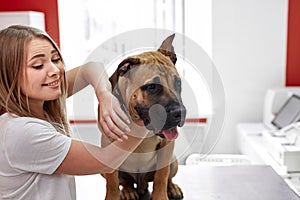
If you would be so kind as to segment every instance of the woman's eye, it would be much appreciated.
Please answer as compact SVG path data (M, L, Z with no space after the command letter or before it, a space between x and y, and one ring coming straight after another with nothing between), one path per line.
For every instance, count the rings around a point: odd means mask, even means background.
M41 69L43 66L43 64L39 65L31 66L35 69Z
M56 58L51 60L53 61L51 62L55 63L59 63L61 60L61 58Z

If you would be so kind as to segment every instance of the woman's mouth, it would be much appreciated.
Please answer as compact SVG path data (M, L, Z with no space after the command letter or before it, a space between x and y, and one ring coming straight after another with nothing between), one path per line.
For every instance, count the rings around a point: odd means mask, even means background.
M54 81L50 83L42 84L42 86L47 86L54 87L59 85L59 80L55 80L57 81Z

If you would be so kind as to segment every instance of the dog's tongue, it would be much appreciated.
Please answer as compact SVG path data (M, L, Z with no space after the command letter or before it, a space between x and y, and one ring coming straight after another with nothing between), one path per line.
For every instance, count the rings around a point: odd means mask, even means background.
M178 136L178 131L176 127L174 128L172 128L168 130L164 130L161 132L165 137L166 138L169 140L175 140Z

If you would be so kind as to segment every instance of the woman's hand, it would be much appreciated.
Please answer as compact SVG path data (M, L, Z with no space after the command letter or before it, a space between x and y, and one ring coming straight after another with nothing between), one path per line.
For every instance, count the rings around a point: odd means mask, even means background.
M101 129L104 133L106 136L110 137L119 141L122 141L123 139L127 139L127 135L123 132L130 132L128 125L130 121L128 117L121 108L120 104L118 100L111 92L107 90L107 91L103 92L102 90L101 94L97 95L98 101L99 99L98 118L98 124Z
M99 127L103 132L106 135L112 138L120 141L127 138L124 132L130 132L128 125L130 121L128 117L121 108L118 99L110 92L112 91L110 82L104 67L103 64L95 62L89 62L81 66L68 71L67 70L68 92L68 96L71 96L90 84L92 85L94 89L99 102L98 117L98 123Z

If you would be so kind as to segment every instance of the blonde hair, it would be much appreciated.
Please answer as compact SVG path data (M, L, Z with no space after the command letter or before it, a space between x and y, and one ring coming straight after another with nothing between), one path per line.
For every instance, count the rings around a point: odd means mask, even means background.
M48 40L58 52L64 66L64 63L59 49L53 40L43 31L32 27L19 25L14 25L0 31L0 115L6 112L14 114L21 117L31 117L40 118L30 110L28 102L28 96L21 92L21 78L24 66L26 65L26 55L27 57L26 47L31 40L38 38ZM63 73L63 78L61 88L62 94L58 99L44 102L44 109L48 116L49 122L60 132L68 135L69 131L69 127L66 115L66 105L65 105L67 94L67 83L65 74L65 70Z

